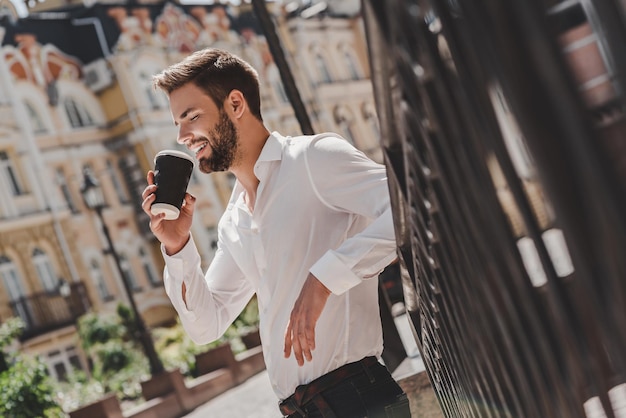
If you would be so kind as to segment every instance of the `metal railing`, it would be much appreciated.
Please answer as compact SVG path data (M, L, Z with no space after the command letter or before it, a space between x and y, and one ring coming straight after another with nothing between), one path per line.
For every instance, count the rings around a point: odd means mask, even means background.
M47 292L41 292L26 296L20 298L10 302L10 306L15 316L22 319L25 327L20 337L21 340L25 340L74 324L75 319L87 312L91 306L84 283L80 282L69 284L70 291L68 296L63 296L59 291Z
M405 283L405 302L430 379L446 417L618 417L626 415L626 128L624 88L626 84L626 31L623 4L612 0L551 1L431 0L377 2L364 0L363 9L374 86Z

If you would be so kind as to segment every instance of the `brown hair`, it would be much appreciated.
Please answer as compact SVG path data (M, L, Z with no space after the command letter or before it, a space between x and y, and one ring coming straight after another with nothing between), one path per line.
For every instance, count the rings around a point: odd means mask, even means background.
M172 65L153 77L153 85L169 94L173 91L190 82L202 89L217 105L221 109L225 100L230 92L235 89L242 92L253 115L261 121L260 99L258 73L250 64L235 55L223 50L212 48L207 48L193 53L178 63Z

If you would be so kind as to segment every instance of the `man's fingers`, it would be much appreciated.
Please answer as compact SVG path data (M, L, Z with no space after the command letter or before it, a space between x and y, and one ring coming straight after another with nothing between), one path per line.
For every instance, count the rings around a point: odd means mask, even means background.
M151 170L149 170L147 174L147 179L148 185L153 185L154 183L154 172Z
M304 363L304 361L302 353L302 347L300 341L299 335L295 334L292 333L292 344L294 356L299 366L302 366Z

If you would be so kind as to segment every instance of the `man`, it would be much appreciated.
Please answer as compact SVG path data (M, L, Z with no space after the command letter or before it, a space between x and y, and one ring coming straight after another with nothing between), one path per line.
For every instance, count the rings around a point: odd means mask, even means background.
M151 217L151 230L161 242L166 266L164 276L165 288L187 332L198 343L208 343L220 337L256 292L260 317L260 333L268 375L285 417L410 417L407 397L378 359L382 351L382 335L377 296L377 275L397 256L385 169L335 134L291 137L268 131L262 121L257 73L249 64L228 52L207 48L193 54L154 77L154 85L168 93L173 120L179 130L177 141L194 153L202 173L229 170L237 179L227 208L218 225L218 249L205 275L200 268L200 257L190 234L195 198L187 193L179 219L167 221L150 213L155 191L154 172L148 172L148 185L143 194L143 210Z

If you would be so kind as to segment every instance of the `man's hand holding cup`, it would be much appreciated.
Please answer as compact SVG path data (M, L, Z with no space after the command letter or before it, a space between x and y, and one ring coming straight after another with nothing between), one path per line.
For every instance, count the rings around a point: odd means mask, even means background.
M167 254L173 255L182 249L189 239L189 233L191 226L195 201L195 197L186 192L194 165L193 159L185 153L175 150L165 150L158 153L155 158L155 170L148 172L147 179L148 185L144 190L142 194L143 201L142 208L150 217L150 228L154 234L164 246Z

